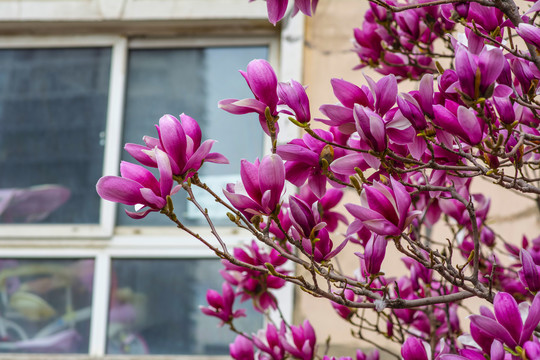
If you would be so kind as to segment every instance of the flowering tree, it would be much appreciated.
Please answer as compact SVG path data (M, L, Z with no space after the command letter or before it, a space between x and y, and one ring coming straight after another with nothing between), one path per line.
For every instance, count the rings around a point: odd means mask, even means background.
M158 168L159 179L141 165L121 162L121 177L107 176L98 181L97 190L103 199L136 206L126 214L136 220L156 211L169 218L180 229L200 240L224 261L222 292L211 290L207 293L208 306L201 309L239 334L229 351L233 359L333 359L316 348L316 332L307 320L300 325L270 323L256 334L245 333L234 325L235 319L246 315L244 309L234 310L235 302L250 299L256 310L264 313L280 306L272 291L290 283L315 296L327 299L360 340L370 343L370 331L401 345L401 354L385 348L379 349L404 360L513 359L540 359L540 342L535 332L540 329L540 238L522 241L521 249L502 238L487 223L490 201L484 194L471 192L471 182L478 177L489 179L504 189L525 194L534 201L539 196L540 140L539 122L540 29L537 25L540 1L518 6L511 0L411 0L403 3L392 0L372 0L361 28L354 29L354 49L360 60L359 68L370 66L383 75L378 81L366 76L364 85L334 78L330 84L339 103L320 106L324 119L312 119L309 100L303 86L295 80L280 83L268 61L254 59L242 73L254 98L221 100L218 107L235 115L255 114L272 145L270 154L260 159L241 160L241 182L211 190L197 172L205 162L228 163L223 155L211 152L212 140L203 141L198 122L183 113L179 119L167 114L159 120L156 137L144 136L144 145L126 144L125 150L144 166ZM229 251L207 212L194 196L193 187L206 191L226 210L231 223L253 235L252 243ZM185 225L175 213L171 195L183 190L205 218L216 240L205 239ZM397 248L409 273L397 278L387 277L381 267L388 246ZM279 123L290 120L305 133L285 145L279 143ZM465 329L457 312L468 312L462 301L475 296L485 304L469 317L471 328ZM275 24L285 16L288 0L267 0L269 21ZM344 273L334 266L335 255L358 257L359 270L353 274ZM318 0L294 0L294 11L312 15ZM406 79L417 81L417 90L399 93L397 84ZM451 238L439 238L428 230L436 224L449 228ZM372 309L377 312L376 323L365 321L358 309ZM348 191L347 214L333 210ZM378 350L367 355L358 350L356 359L379 359ZM300 188L297 194L284 194L287 181ZM301 276L288 271L291 263L304 272ZM325 130L311 128L314 120L326 125ZM335 233L340 223L348 225L345 234ZM499 260L510 256L510 263Z

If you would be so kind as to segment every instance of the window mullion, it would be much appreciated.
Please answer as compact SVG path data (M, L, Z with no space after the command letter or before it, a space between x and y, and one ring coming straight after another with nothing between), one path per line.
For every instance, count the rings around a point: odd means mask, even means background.
M105 147L103 167L103 173L107 175L113 175L118 173L118 166L120 159L120 153L122 137L124 103L126 75L127 71L127 52L128 50L126 38L121 38L113 44L112 53L109 92L108 112L105 139ZM114 228L116 215L116 204L102 199L100 209L100 222L104 229L107 235L111 236Z
M94 278L92 308L92 317L90 331L90 337L89 354L92 356L104 356L106 351L107 331L108 314L110 291L110 281L111 259L108 253L104 252L97 255L95 259Z

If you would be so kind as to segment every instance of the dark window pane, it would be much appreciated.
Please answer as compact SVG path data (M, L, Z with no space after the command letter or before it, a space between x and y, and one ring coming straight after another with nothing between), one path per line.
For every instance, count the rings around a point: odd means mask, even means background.
M99 198L95 191L95 183L102 174L104 133L106 124L111 53L110 48L85 48L81 49L48 49L0 50L0 166L2 170L0 177L0 223L44 222L49 223L97 223L99 219Z
M45 260L41 259L0 259L0 353L87 353L89 348L89 337L93 286L94 260L86 259Z
M220 188L228 182L235 182L239 180L240 160L244 158L253 161L262 154L263 133L256 115L235 116L217 108L218 101L227 98L241 98L253 97L245 81L237 70L245 68L253 58L267 58L267 47L235 47L184 49L130 50L129 59L124 128L124 142L140 143L143 135L157 137L154 125L163 114L171 114L178 117L179 113L185 113L198 121L203 131L203 139L214 139L219 141L213 145L212 151L221 153L228 157L231 165L205 164L201 172L203 180L220 193ZM202 224L202 218L192 205L186 205L185 196L181 191L176 197L175 204L176 212L185 224ZM170 221L166 217L153 213L146 218L136 222L125 215L121 205L118 220L119 225L169 225ZM215 206L215 202L211 199L203 204L211 210L210 214L218 224L228 224L225 211ZM124 151L123 158L128 161L136 161Z
M202 314L199 309L199 305L207 306L206 299L206 292L209 287L221 292L222 279L217 272L223 267L218 260L200 259L115 259L113 263L110 312L109 317L107 353L112 354L222 354L228 354L228 345L236 335L225 328L218 328L219 320ZM249 333L254 332L262 326L262 315L248 310L248 318L239 319L237 324L238 328ZM236 303L234 309L251 307L249 303L242 304Z

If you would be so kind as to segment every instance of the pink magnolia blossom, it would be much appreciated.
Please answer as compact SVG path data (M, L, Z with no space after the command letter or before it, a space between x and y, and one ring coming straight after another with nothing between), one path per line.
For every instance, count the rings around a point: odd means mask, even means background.
M229 349L231 357L235 360L254 360L255 358L252 341L251 341L243 335L239 335L235 338L234 342L229 345Z
M476 99L481 96L486 97L492 96L487 90L492 86L503 70L505 59L502 50L497 48L489 50L486 48L478 55L471 54L469 50L463 46L458 46L455 58L456 73L458 77L461 91L467 95L472 99ZM479 84L475 84L475 80L478 75L479 73L480 79Z
M329 233L327 229L323 228L317 232L314 239L310 239L302 236L301 242L303 249L309 254L313 256L313 260L317 262L327 261L338 254L344 248L348 241L348 238L345 238L334 250L333 246L333 242Z
M520 280L530 291L534 292L538 292L540 289L540 281L539 266L536 265L530 253L526 249L521 249L520 253L520 257L522 268L519 273Z
M327 152L328 148L324 142L305 134L301 139L295 139L288 143L277 147L277 152L283 160L286 160L285 166L286 172L286 179L298 187L302 186L307 180L308 185L313 193L319 198L324 196L326 189L327 178L323 173L321 158L324 158L329 164L334 159L340 158L346 154L345 150L338 148L333 148L331 152ZM332 133L316 128L315 133L326 141L332 141L334 137ZM343 181L347 179L344 175L336 174L337 178ZM339 187L340 185L333 183Z
M221 325L228 323L234 319L237 318L246 316L245 309L241 309L233 311L235 296L234 292L230 284L225 281L222 286L222 294L212 289L207 290L206 298L209 305L208 307L200 307L201 311L206 315L216 317L222 321Z
M267 124L267 120L265 114L266 108L269 108L270 113L273 117L277 115L278 96L277 91L278 84L276 75L271 65L265 59L255 59L250 62L247 67L247 71L239 71L245 79L248 85L255 97L254 99L244 99L240 100L234 99L227 99L219 101L218 106L222 109L230 113L239 115L250 113L258 113L259 119L261 126L266 133L270 136L270 131Z
M159 121L159 127L157 124L158 139L146 135L143 139L145 146L136 144L129 143L125 145L125 150L142 164L151 167L157 167L157 160L152 151L156 147L167 154L173 175L178 175L185 179L197 172L205 161L223 164L228 164L228 160L221 154L217 153L209 153L215 140L207 140L201 143L201 130L197 122L192 118L184 114L180 114L180 120L171 115L164 115Z
M268 19L270 23L275 24L281 20L284 16L286 12L288 6L289 0L266 0L267 4ZM294 0L292 16L296 15L299 11L308 16L311 16L316 10L317 5L319 0ZM251 2L255 0L250 0Z
M280 111L295 116L296 120L301 123L306 123L310 121L311 117L308 97L304 88L301 84L294 80L290 80L290 83L278 83L278 95L282 103L288 106L293 111L284 110Z
M282 288L285 284L285 280L276 276L249 269L233 264L226 260L221 261L226 269L219 272L226 281L237 288L237 295L241 297L241 302L252 298L254 306L257 311L263 312L270 308L277 308L276 299L270 290ZM277 250L273 249L266 251L261 248L257 242L253 240L250 245L247 245L242 248L238 247L234 247L233 254L235 258L245 263L255 266L266 267L266 263L272 265L277 272L285 275L290 272L282 267L287 261L286 257L281 256Z
M305 320L303 325L295 326L291 326L289 331L285 334L280 336L281 342L286 351L296 358L302 360L312 360L315 352L316 340L315 332L308 320Z
M350 308L344 305L331 301L332 306L339 316L347 320L353 315L353 310ZM342 296L346 299L350 301L354 301L355 299L355 294L352 290L348 289L344 289L343 291L343 295Z
M252 164L246 160L242 160L240 173L242 181L236 184L229 183L223 191L224 194L234 207L243 212L249 219L254 215L269 215L273 213L280 202L285 183L285 168L280 155L272 154L264 157L260 163L258 159Z
M372 186L365 186L362 192L360 199L361 205L352 204L346 204L345 208L357 219L349 226L355 228L362 224L370 230L380 235L399 236L401 233L421 211L415 210L410 212L411 198L404 186L391 177L389 186L375 180Z
M180 189L179 185L173 188L173 176L168 156L164 152L157 148L153 150L153 156L156 160L160 175L159 182L150 171L138 165L122 161L120 168L121 177L113 176L107 176L100 178L96 186L96 190L103 199L128 205L134 205L136 212L125 210L127 215L135 219L144 218L148 213L158 211L164 208L167 204L167 196L172 195ZM137 212L145 207L149 208L141 212Z
M265 331L261 330L252 336L253 343L259 350L269 355L272 360L276 360L283 359L285 354L285 350L280 340L280 336L284 337L286 329L283 323L279 332L272 323L268 323Z
M512 349L519 345L522 346L530 339L534 330L540 322L540 295L536 295L528 310L528 314L524 323L523 321L516 301L509 293L500 292L495 295L493 304L495 316L477 315L471 315L470 320L476 327L493 339L497 339Z
M532 44L538 48L540 48L540 30L537 26L526 23L520 23L516 29L517 33L527 42Z
M339 222L346 224L348 224L347 218L341 213L339 211L333 210L341 200L343 196L343 190L333 188L327 190L325 194L322 198L318 199L308 186L305 185L300 188L299 194L296 196L301 199L311 206L316 206L316 208L322 221L326 223L326 227L328 231L332 232L337 229Z
M292 224L301 237L310 238L310 236L326 226L326 223L322 222L320 218L320 215L315 206L311 206L311 207L302 200L294 196L289 197L290 216Z
M387 244L388 242L384 236L376 235L374 234L368 241L365 247L364 253L355 252L355 255L359 256L361 260L361 268L366 272L368 276L376 274L380 272L382 263L385 257Z
M356 104L354 108L353 114L355 121L357 131L361 139L365 141L370 147L372 149L377 152L383 152L387 147L386 127L384 120L376 113L357 104Z

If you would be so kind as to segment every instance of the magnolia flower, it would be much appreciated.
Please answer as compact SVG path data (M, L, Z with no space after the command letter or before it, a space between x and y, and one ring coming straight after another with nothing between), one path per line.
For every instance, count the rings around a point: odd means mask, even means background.
M264 157L260 163L258 159L252 164L246 160L242 160L240 173L242 181L236 184L229 183L223 191L224 194L234 207L241 211L249 218L255 215L270 215L276 208L280 202L281 195L283 191L285 183L285 168L280 155L272 154Z
M430 345L415 337L411 336L405 342L402 346L401 353L403 360L432 360L431 351L431 347ZM435 355L435 360L471 360L474 358L469 358L458 355L451 354L447 354L447 349L443 346L439 353Z
M208 307L199 306L201 310L205 315L217 317L222 321L221 325L229 322L235 318L244 317L246 316L245 309L240 309L236 311L233 311L233 306L235 298L234 292L230 284L225 281L222 286L222 295L212 289L207 290L206 298L209 305Z
M299 194L296 196L301 199L311 206L315 206L318 213L319 213L321 220L327 224L326 227L329 232L332 232L336 230L339 222L343 222L344 224L348 224L347 218L341 212L331 210L338 205L343 196L343 190L331 188L327 190L323 197L319 199L316 196L311 190L309 186L304 185L300 189Z
M240 115L250 113L255 113L259 114L259 120L262 127L265 132L270 136L270 131L267 124L265 113L268 107L272 116L276 116L277 112L276 108L278 103L277 86L278 86L277 77L271 65L265 59L255 59L248 64L246 73L240 69L240 72L245 79L256 99L244 99L240 100L234 99L227 99L219 101L218 107L230 113Z
M315 351L316 337L314 330L308 320L305 320L303 325L295 326L290 326L290 331L283 335L280 335L280 340L285 350L294 357L301 360L312 360Z
M387 147L387 143L385 123L383 119L376 113L357 104L354 107L353 114L356 124L356 128L361 139L365 141L375 152L383 152Z
M311 207L302 200L294 196L289 196L290 218L294 227L302 237L310 238L312 234L317 232L321 229L326 226L326 223L320 221L320 213L317 210L316 205Z
M329 119L316 119L330 126L334 126L338 129L340 133L351 134L356 131L355 120L353 114L353 110L355 104L363 106L373 110L374 108L374 100L367 85L361 88L356 85L342 79L332 78L331 83L334 94L342 105L329 104L325 104L320 107L320 111Z
M277 152L286 162L285 167L287 180L299 187L308 181L308 185L314 194L319 198L325 195L327 178L323 173L322 160L324 159L329 165L335 159L339 158L345 155L345 150L328 146L322 141L316 139L307 134L300 139L295 139L288 143L277 147ZM333 133L319 129L314 130L317 135L327 141L331 142L334 140ZM336 173L335 177L342 181L346 181L347 177Z
M521 23L520 23L516 29L517 33L527 42L531 44L532 44L538 48L540 48L540 29L536 26L523 22Z
M498 340L494 340L490 348L490 352L483 352L479 350L473 349L464 349L460 350L460 356L456 355L444 355L439 358L442 360L485 360L486 356L484 355L489 355L489 360L504 360L506 352L502 343ZM533 357L528 359L534 359Z
M348 238L342 241L340 245L333 250L333 243L327 230L324 228L317 232L315 240L310 239L303 236L301 240L302 246L307 253L313 256L313 259L317 262L327 261L328 260L335 256L344 248L348 241Z
M403 344L401 350L401 354L404 360L429 360L428 355L422 341L417 338L413 337L409 337Z
M361 205L351 204L346 204L345 207L356 219L349 227L358 228L360 223L377 234L382 235L399 236L404 229L409 226L413 219L421 213L419 210L409 211L411 203L411 198L404 186L392 178L390 178L390 186L385 185L375 180L372 186L364 186L360 199ZM349 228L348 233L356 232Z
M524 344L523 348L526 354L528 359L539 359L540 357L540 344L537 339L537 341L529 341Z
M253 334L252 339L254 345L261 351L270 355L272 359L283 359L285 351L283 346L280 340L280 336L284 336L286 327L282 324L279 334L276 328L272 323L268 323L266 331L260 330L255 334Z
M267 0L267 6L268 18L269 22L275 25L278 22L283 18L286 12L288 5L289 0ZM299 12L299 11L308 16L311 16L315 11L319 0L294 0L293 12L292 13L293 16ZM250 2L253 1L255 0L250 0Z
M493 85L503 70L505 59L502 50L498 48L494 48L489 50L485 47L479 55L472 55L465 46L458 46L455 57L456 74L457 74L461 91L467 95L472 99L476 99L480 97L490 97L489 88L493 89Z
M120 167L121 177L113 176L107 176L100 178L96 186L96 190L103 199L128 205L134 205L136 212L125 210L127 215L135 219L141 219L151 212L159 211L167 205L167 196L172 195L180 189L180 184L173 188L173 176L168 156L162 151L156 148L152 151L153 155L156 160L160 175L159 182L150 171L138 165L122 161ZM145 207L149 207L144 212L137 212Z
M366 355L363 351L359 350L356 351L356 360L379 360L379 352L377 349L373 349L370 353Z
M352 309L344 305L331 301L331 305L335 310L338 314L341 317L347 320L351 317L353 313ZM343 291L343 295L342 296L346 299L350 301L354 301L355 299L355 294L352 290L348 289L344 289Z
M361 260L362 269L369 274L376 274L380 272L380 269L386 253L387 241L384 236L376 235L374 234L369 240L365 246L365 250L363 254L361 253L355 253L355 255L359 256Z
M255 359L254 355L253 346L252 342L247 338L241 335L239 335L235 338L234 342L229 345L229 349L231 357L236 360L253 360Z
M540 291L540 276L538 271L538 267L535 263L530 253L526 249L521 249L520 254L520 259L522 264L522 268L519 272L519 276L521 281L530 291L535 292Z
M397 97L397 102L400 110L403 115L406 119L410 121L415 130L419 131L423 130L427 127L427 123L425 115L417 101L410 95L406 93L402 93L401 97Z
M457 136L470 145L477 145L483 140L485 123L481 119L477 117L474 110L457 104L451 101L446 101L445 106L439 105L433 105L434 115L433 122L449 133ZM455 110L454 114L450 109Z
M288 83L279 82L277 91L281 102L288 106L293 112L293 114L286 110L281 111L295 116L297 121L301 123L306 123L310 121L311 117L308 97L303 86L295 80L289 80L291 81Z
M369 77L365 76L372 93L375 99L375 110L380 116L384 116L393 106L395 104L398 90L396 77L392 74L382 77L377 83Z
M221 275L227 282L236 287L237 295L241 297L241 302L252 298L254 306L257 311L265 312L269 307L276 308L276 299L270 290L275 289L279 289L285 285L285 280L276 276L268 274L263 274L258 271L249 269L233 264L226 260L222 260L225 270L220 271ZM253 240L251 244L247 245L243 248L235 247L233 251L234 258L251 265L263 267L270 263L274 268L276 272L283 274L288 274L289 272L281 266L288 260L281 256L277 250L271 249L267 253Z
M228 160L222 155L218 153L209 153L215 141L216 140L206 140L201 145L201 130L197 122L192 118L184 114L180 114L180 120L171 115L164 115L159 121L159 126L156 126L158 134L158 139L147 136L143 137L146 146L129 143L125 145L125 150L138 161L142 164L151 167L157 167L157 160L154 154L151 150L156 147L164 152L168 155L171 168L174 175L178 175L185 179L191 176L200 169L204 161L224 164L228 164Z
M493 304L495 315L494 317L483 315L473 315L469 317L472 324L493 339L497 339L512 349L514 349L518 346L522 346L530 339L535 328L540 322L540 295L536 295L528 310L528 314L524 323L521 316L520 310L515 299L508 293L500 292L495 295Z

